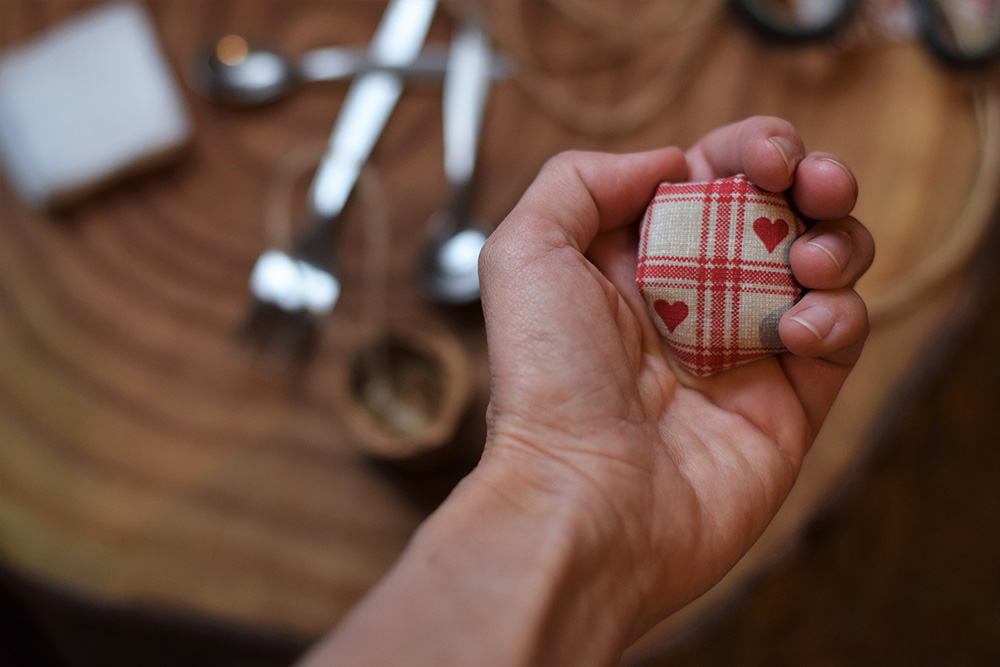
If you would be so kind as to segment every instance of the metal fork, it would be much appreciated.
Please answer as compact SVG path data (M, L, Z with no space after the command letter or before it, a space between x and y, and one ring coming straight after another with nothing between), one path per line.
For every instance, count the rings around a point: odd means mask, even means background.
M367 160L402 92L403 82L399 75L388 70L375 70L359 76L350 86L331 136L326 154L321 160L309 190L310 222L288 249L271 248L258 257L250 278L250 288L254 298L245 329L247 338L286 357L302 351L314 340L317 326L334 308L340 295L340 281L337 274L334 247L341 214ZM390 0L368 51L373 64L388 67L403 67L415 60L424 43L438 0Z

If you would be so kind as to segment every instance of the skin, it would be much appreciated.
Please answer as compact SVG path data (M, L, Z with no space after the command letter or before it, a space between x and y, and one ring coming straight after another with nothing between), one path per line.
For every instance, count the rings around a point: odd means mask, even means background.
M712 587L757 539L791 489L808 448L862 348L868 329L866 309L852 287L871 263L875 249L869 232L849 215L857 196L857 182L844 164L827 153L807 153L794 128L781 119L757 117L713 131L684 153L675 147L628 155L570 152L552 158L483 250L480 267L492 382L488 441L482 462L422 526L397 564L333 633L310 653L304 664L615 665L626 647L647 629ZM635 284L637 222L660 181L708 180L742 172L763 189L790 192L797 209L816 222L792 247L791 262L796 279L810 290L781 320L778 330L789 352L705 378L692 377L674 363L655 328Z

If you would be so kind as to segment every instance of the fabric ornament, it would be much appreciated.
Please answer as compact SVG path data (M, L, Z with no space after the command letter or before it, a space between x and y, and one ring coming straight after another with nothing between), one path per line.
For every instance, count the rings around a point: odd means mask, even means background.
M636 280L652 318L679 364L695 375L706 376L785 350L777 331L780 318L801 296L804 291L792 275L789 257L791 245L806 229L782 193L770 193L759 188L742 175L708 182L659 185L641 223Z

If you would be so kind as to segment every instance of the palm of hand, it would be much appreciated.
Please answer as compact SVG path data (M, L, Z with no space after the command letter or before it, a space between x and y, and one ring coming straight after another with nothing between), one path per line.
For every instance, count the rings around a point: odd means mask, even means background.
M828 203L811 191L843 190L845 174L799 162L793 190L800 209L822 209L812 216L833 221L818 224L803 240L827 226L849 228L855 261L800 242L791 256L797 279L815 289L783 317L780 332L791 353L749 364L709 378L694 378L673 365L634 283L635 257L634 222L658 181L715 178L740 169L765 188L784 189L792 176L782 162L783 152L754 156L755 141L770 136L775 124L754 119L710 135L684 157L677 150L612 158L570 154L552 162L498 232L484 256L484 299L494 381L490 426L490 456L516 456L539 474L539 483L559 490L584 488L577 501L593 504L595 516L606 516L630 542L637 582L649 599L691 600L720 578L759 535L790 490L806 450L858 353L866 331L863 307L850 287L871 260L870 239L857 222L843 217L853 205L854 192ZM819 303L837 318L837 325L822 339L790 318ZM743 160L738 166L712 154L727 148ZM673 610L654 609L651 617Z
M566 253L565 277L533 283L541 292L560 284L574 284L573 297L544 308L554 326L577 333L549 345L539 340L537 355L549 362L533 364L535 378L516 394L502 394L494 400L493 414L533 415L529 428L513 429L510 421L492 420L492 446L529 447L586 481L592 500L613 508L616 517L638 519L638 525L624 527L626 533L638 536L661 565L668 560L683 564L684 576L673 578L688 590L670 591L669 599L691 599L727 571L760 532L790 488L797 470L797 458L786 456L784 450L804 451L809 429L802 406L776 360L772 359L703 380L679 377L634 285L634 279L618 288L607 276L634 276L635 257L611 238L599 239L601 274L582 255ZM662 507L670 507L671 521L658 521L656 516Z

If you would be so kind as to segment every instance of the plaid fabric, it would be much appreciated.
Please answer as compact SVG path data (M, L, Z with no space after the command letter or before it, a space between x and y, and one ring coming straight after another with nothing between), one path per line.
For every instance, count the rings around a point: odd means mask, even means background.
M660 184L641 224L636 280L654 321L679 363L693 374L705 376L785 350L778 335L778 320L799 298L803 291L792 276L789 260L791 243L806 230L781 193L768 193L755 186L743 174L730 178L700 183Z

